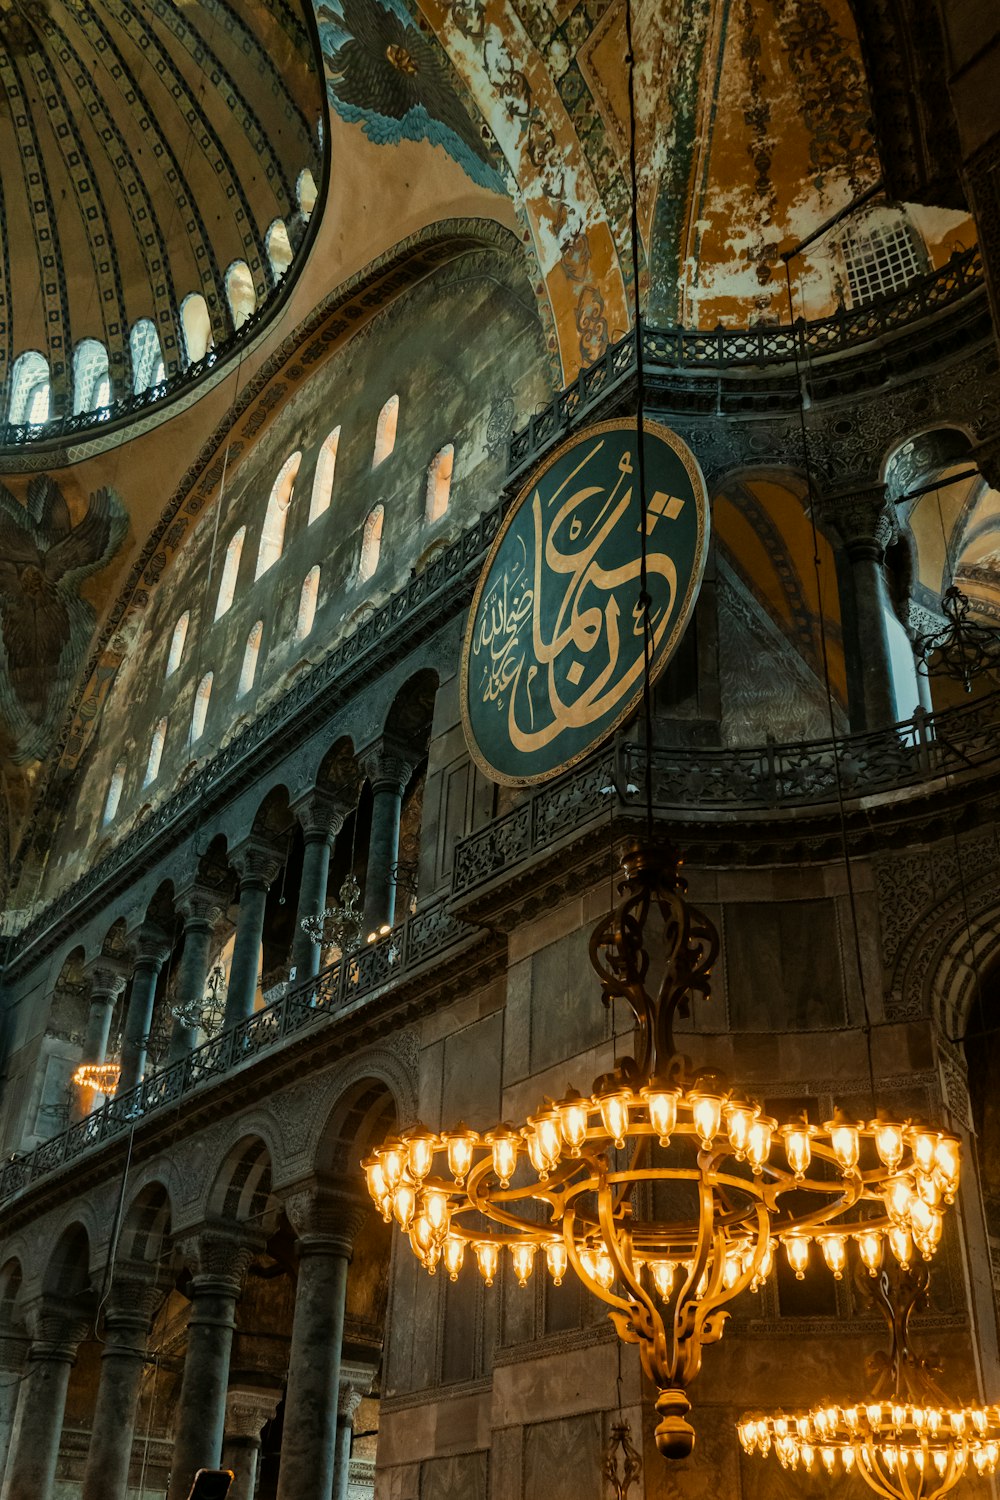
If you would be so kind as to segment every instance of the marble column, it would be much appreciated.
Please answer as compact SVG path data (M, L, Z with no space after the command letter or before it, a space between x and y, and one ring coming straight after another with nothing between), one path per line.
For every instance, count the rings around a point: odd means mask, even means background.
M178 968L175 995L175 1015L170 1040L168 1060L171 1064L181 1060L195 1047L216 927L225 905L225 895L216 888L194 884L178 895L176 907L183 919L184 945Z
M69 1378L79 1343L87 1333L87 1320L77 1304L46 1296L27 1313L31 1337L25 1373L15 1415L2 1491L2 1500L52 1500Z
M278 1500L330 1500L333 1486L347 1277L354 1241L369 1209L351 1192L322 1186L288 1196L285 1210L298 1236L299 1259L278 1486Z
M890 607L883 568L885 549L892 537L895 520L887 504L885 486L860 480L855 486L821 497L820 508L842 541L844 563L838 571L852 732L877 730L895 722L896 714L887 614Z
M106 1061L111 1023L115 1005L126 985L129 972L127 960L113 955L101 955L89 969L91 983L90 1004L80 1063L99 1063ZM73 1118L80 1119L100 1103L102 1097L97 1091L79 1089L73 1103Z
M126 1500L138 1402L152 1319L164 1293L139 1267L132 1273L116 1270L106 1307L100 1375L82 1489L81 1500Z
M351 1382L342 1380L339 1393L334 1464L333 1500L347 1500L350 1475L350 1465L355 1417L364 1394Z
M118 1092L122 1094L137 1086L142 1078L145 1070L148 1039L152 1024L157 980L170 949L169 941L165 934L157 928L147 925L140 930L135 941L136 956L123 1039L120 1077Z
M226 1002L224 1025L228 1028L249 1017L254 1012L267 893L282 868L284 855L266 840L253 836L230 855L230 862L239 875L239 908Z
M362 763L372 789L372 811L364 901L364 918L369 932L394 921L396 886L394 869L397 865L402 797L413 770L413 762L406 759L402 749L384 738L366 751Z
M920 668L917 647L921 638L940 632L947 622L942 614L933 612L909 599L906 608L906 619L904 627L914 653L918 693L921 707L928 713L933 711L933 706L929 676Z
M280 1391L254 1387L231 1387L227 1395L222 1467L232 1469L234 1476L227 1500L253 1500L256 1488L262 1429L275 1416L281 1396Z
M2 1482L8 1459L18 1403L19 1394L22 1388L28 1342L28 1336L9 1332L0 1336L0 1482Z
M294 811L303 829L304 848L298 905L289 961L295 967L295 983L314 977L319 971L321 959L321 944L312 940L301 928L302 918L321 916L326 908L330 858L334 842L344 823L349 807L339 799L315 790L295 805Z
M235 1311L245 1273L254 1247L241 1237L221 1230L204 1232L190 1249L198 1267L190 1286L191 1305L187 1328L187 1347L176 1416L168 1500L186 1500L198 1468L219 1468L225 1427L229 1365L235 1325Z

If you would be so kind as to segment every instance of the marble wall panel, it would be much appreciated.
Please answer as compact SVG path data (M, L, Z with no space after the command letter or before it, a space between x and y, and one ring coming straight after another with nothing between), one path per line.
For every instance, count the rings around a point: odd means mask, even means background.
M548 1422L535 1423L525 1428L522 1500L602 1500L603 1485L600 1462L603 1441L602 1416L600 1412L589 1413Z

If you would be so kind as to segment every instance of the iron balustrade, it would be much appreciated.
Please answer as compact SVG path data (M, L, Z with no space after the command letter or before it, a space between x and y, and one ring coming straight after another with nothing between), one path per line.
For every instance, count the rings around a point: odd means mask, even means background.
M763 747L706 749L688 746L653 750L653 799L658 810L734 813L836 804L838 796L838 760L840 790L851 801L926 784L935 778L967 772L1000 762L1000 696L998 692L972 703L930 714L920 709L910 720L876 731L830 739L778 744L770 740ZM457 843L453 867L452 895L459 898L545 851L560 838L608 815L610 796L640 808L645 794L645 757L640 745L625 744L600 750L564 776L531 791L515 808Z
M317 1022L337 1018L353 1010L359 1002L453 950L482 940L482 935L451 914L446 903L440 899L413 914L384 937L330 964L314 979L290 986L277 1001L210 1039L178 1061L153 1071L135 1088L113 1098L91 1114L36 1147L32 1152L10 1159L0 1171L0 1203L116 1137L206 1085L213 1084L266 1053L270 1053Z

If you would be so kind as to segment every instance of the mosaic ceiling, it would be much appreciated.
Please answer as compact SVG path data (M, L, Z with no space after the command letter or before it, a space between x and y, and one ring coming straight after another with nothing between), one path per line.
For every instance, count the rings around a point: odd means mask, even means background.
M32 349L49 362L52 415L70 409L73 352L83 339L96 339L108 349L112 394L132 392L129 331L142 318L155 324L168 377L183 360L178 310L188 293L204 297L216 342L230 330L224 275L234 260L246 263L258 305L274 284L265 239L273 220L285 220L293 241L300 230L296 180L306 167L319 178L319 125L322 102L308 0L114 0L0 0L0 338L0 391L6 390L14 358Z

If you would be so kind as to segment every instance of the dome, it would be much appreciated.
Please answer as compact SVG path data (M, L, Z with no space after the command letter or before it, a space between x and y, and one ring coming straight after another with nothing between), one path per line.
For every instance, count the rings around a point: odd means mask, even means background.
M176 391L231 350L248 327L258 327L296 260L321 179L321 98L314 24L309 3L229 5L137 0L111 7L87 0L0 0L0 215L5 254L0 273L0 412L7 446L117 417Z

